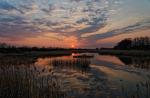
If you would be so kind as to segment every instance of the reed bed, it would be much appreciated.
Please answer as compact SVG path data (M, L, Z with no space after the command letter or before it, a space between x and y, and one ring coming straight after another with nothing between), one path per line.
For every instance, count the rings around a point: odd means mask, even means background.
M39 74L43 73L41 72L35 72L38 71L29 66L19 65L21 66L0 66L0 98L67 98L65 97L66 95L64 91L63 92L61 81L57 78L51 75L46 76L42 77L39 77Z
M134 85L135 87L134 91L130 90L129 91L129 87L128 89L124 87L126 86L124 84L122 80L121 83L121 96L123 96L119 98L150 98L150 80L149 80L145 82L141 82L137 83Z
M60 69L65 68L76 70L79 72L83 72L81 73L86 72L90 69L90 63L91 63L89 59L85 59L81 58L83 59L64 59L66 60L62 59L56 59L52 60L52 65L56 68L62 68Z
M22 65L26 65L27 66L32 64L36 61L37 57L31 57L17 56L0 56L0 66L6 66L4 67L9 66L7 67L11 66L9 67L13 66L17 66L15 67Z

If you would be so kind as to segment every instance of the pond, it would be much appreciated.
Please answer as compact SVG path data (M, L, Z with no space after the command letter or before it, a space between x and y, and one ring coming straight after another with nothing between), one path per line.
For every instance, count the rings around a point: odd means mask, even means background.
M80 54L72 54L72 55L52 57L53 56L39 57L33 57L11 56L1 56L0 59L0 98L150 98L150 57L138 57L116 56L105 55L93 54L88 54L95 56L92 58L75 58L72 56Z

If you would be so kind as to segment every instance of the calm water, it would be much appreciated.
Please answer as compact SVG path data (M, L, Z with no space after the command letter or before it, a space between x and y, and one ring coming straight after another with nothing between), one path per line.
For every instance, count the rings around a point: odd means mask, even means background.
M73 58L73 55L77 54L73 54L69 56L53 57L30 57L6 56L0 57L0 98L150 98L150 57L130 57L118 56L120 57L113 56L93 54L95 58L86 59L80 58Z

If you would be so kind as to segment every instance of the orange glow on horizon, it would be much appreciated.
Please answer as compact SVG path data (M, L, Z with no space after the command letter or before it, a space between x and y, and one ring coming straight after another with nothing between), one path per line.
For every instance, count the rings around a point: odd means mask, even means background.
M2 38L0 36L0 38L2 41L3 42L8 43L14 45L21 46L25 46L34 47L32 46L39 47L54 47L69 48L74 48L78 46L78 38L75 36L60 36L56 33L50 33L52 32L44 33L43 31L43 35L40 35L32 37L26 37L22 39L12 39L14 40L10 39Z

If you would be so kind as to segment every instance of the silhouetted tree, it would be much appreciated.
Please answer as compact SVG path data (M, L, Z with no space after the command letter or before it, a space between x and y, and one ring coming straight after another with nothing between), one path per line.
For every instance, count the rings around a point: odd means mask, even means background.
M116 45L118 46L115 46L115 49L130 49L132 44L132 39L125 39L121 41Z
M150 38L148 37L136 37L138 38L130 39L131 38L125 39L123 40L118 43L114 48L117 49L130 49L143 50L150 50Z

